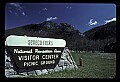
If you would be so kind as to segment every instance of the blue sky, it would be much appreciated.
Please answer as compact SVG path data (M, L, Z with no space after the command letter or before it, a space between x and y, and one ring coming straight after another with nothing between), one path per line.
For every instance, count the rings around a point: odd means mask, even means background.
M84 32L88 30L97 26L99 26L107 23L112 21L116 21L116 5L111 3L6 3L5 10L5 29L9 29L25 25L30 24L36 24L41 23L45 21L52 21L58 23L58 24L64 22L70 24L80 31L80 32Z

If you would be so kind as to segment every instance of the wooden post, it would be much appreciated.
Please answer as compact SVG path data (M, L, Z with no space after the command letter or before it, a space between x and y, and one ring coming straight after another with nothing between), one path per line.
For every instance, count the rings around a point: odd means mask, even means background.
M79 61L80 62L80 66L84 65L83 64L83 59L81 57Z

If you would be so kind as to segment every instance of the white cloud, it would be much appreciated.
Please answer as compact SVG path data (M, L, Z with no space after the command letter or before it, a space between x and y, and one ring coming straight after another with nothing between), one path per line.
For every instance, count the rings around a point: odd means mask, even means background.
M20 4L21 3L8 3L11 5L17 7L21 7Z
M10 10L9 11L12 15L13 12Z
M68 8L70 7L65 7Z
M96 21L93 22L93 19L89 19L91 20L87 23L91 26L91 25L95 25L99 23Z
M104 20L105 22L105 24L113 21L116 21L116 18L113 18L109 20Z
M43 8L42 10L47 11L48 9L47 8Z
M65 8L69 9L73 8L68 6Z
M25 14L26 13L22 12L22 15L25 16Z
M45 21L57 20L59 18L57 17L50 17L45 19L47 20Z
M17 16L20 14L22 14L22 16L26 16L26 14L25 14L23 9L20 4L23 4L21 3L9 3L9 5L14 6L15 9L9 8L9 12L12 13L13 13Z
M15 11L15 15L18 16L18 15Z
M18 8L18 11L22 12L21 8Z

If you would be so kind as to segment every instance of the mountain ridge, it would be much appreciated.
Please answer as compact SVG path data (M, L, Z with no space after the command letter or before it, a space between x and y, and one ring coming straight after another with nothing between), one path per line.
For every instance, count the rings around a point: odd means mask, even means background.
M86 36L87 39L89 39L89 40L96 40L100 38L101 39L109 38L110 36L113 33L113 37L116 37L116 21L110 22L106 24L91 29L83 33ZM102 33L103 35L101 35ZM100 35L102 36L100 37ZM106 36L106 37L103 36ZM109 32L108 32L109 31ZM103 33L104 33L104 34ZM103 37L103 38L102 37Z
M29 24L24 26L16 27L18 28L9 29L5 31L5 38L10 35L18 35L25 36L23 35L30 36L47 38L51 38L62 39L66 40L67 45L65 46L69 47L69 49L77 51L84 50L103 50L105 49L104 46L109 43L109 44L112 43L116 43L116 22L111 22L107 24L96 27L87 31L82 34L78 29L76 29L71 25L66 23L62 23L58 24L50 21L44 21L44 22L37 24Z

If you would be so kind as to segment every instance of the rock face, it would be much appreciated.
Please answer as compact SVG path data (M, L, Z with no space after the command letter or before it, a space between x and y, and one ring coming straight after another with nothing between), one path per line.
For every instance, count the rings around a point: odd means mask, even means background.
M26 72L21 72L23 73L14 70L13 67L14 69L14 64L12 60L10 59L12 59L11 55L7 53L6 48L5 51L5 76L10 78L13 77L11 78L18 77L25 77L33 75L35 76L40 75L51 73L59 71L66 70L66 69L69 70L74 70L78 68L71 54L68 49L69 48L64 48L64 50L63 50L61 58L59 62L54 69L45 69L39 70L27 71L26 69Z

